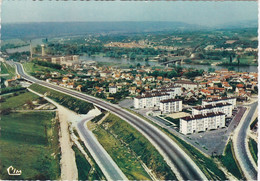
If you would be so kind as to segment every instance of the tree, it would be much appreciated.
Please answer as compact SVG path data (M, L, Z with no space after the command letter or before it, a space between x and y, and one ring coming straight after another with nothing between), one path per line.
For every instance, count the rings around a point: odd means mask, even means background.
M208 67L208 72L215 72L215 69L210 67L209 69Z
M238 66L240 65L240 55L237 56Z
M230 64L232 64L232 56L230 54Z

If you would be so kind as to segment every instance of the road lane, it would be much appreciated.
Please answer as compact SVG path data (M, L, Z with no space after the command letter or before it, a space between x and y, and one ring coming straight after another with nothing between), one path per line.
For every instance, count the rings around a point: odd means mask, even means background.
M235 136L234 143L234 148L237 159L247 179L252 180L257 180L257 171L254 166L250 159L248 154L251 154L246 151L246 146L247 142L246 140L247 130L249 126L258 104L258 102L256 102L250 105L250 109L243 122L240 124L243 124L236 129L238 129Z
M166 161L171 167L178 179L187 180L204 180L208 179L205 176L197 166L187 154L183 152L177 144L161 131L157 128L146 121L135 115L127 111L126 111L115 105L94 97L72 90L61 87L41 81L25 74L21 65L21 64L16 63L17 71L23 78L29 81L32 81L36 83L59 91L94 104L95 105L111 112L117 115L128 122L136 128L154 145L162 155Z
M93 157L101 169L108 180L127 180L127 178L113 160L103 147L100 144L90 130L87 128L85 123L95 117L91 117L89 118L78 122L77 127L80 132L80 133L84 138L85 141L87 145L87 147Z

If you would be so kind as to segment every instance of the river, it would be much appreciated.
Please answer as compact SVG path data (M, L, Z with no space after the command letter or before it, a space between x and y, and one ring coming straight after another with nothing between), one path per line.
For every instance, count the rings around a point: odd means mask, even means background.
M30 45L26 45L28 46L17 47L19 48L6 49L7 53L12 53L21 52L19 53L23 52L30 51ZM42 38L38 38L40 39L33 39L31 43L32 43L32 47L36 47L37 45L41 45L42 43ZM27 43L30 43L30 41L27 41Z
M86 56L80 56L80 58L79 59L83 61L88 61L107 62L111 62L118 64L131 65L135 65L139 63L142 65L145 65L146 63L145 61L131 60L120 58L103 57L99 56L92 56L94 57ZM225 66L207 65L197 65L185 64L180 65L185 68L191 68L202 69L206 71L208 71L209 68L214 68L215 70L226 69L229 67ZM239 67L234 67L235 72L236 71L243 72L258 72L258 67L256 66L243 66ZM154 62L150 61L147 63L151 66L159 66L158 62Z
M135 65L139 63L142 65L145 65L146 63L145 61L136 60L132 60L121 58L116 58L97 56L80 56L80 60L84 61L88 61L107 62L112 62L118 64L131 65ZM229 68L225 66L207 65L197 65L185 64L180 65L185 68L191 68L202 69L206 71L208 71L209 68L213 68L216 70L224 69ZM256 66L242 66L240 67L234 67L234 70L240 72L258 72L258 67ZM7 49L8 54L9 53L22 52L26 51L30 51L30 46L28 45L29 46L18 47L20 48ZM38 45L42 44L42 39L38 38L40 39L33 39L32 42L32 46L35 47ZM150 61L148 63L151 66L159 66L158 62L154 62Z

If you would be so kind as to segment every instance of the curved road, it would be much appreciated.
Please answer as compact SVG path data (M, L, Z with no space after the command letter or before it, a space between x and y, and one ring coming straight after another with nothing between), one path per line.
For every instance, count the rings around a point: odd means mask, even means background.
M61 87L48 83L44 82L32 77L25 74L21 64L15 63L17 69L17 73L20 73L21 77L27 80L41 85L56 90L72 96L86 101L92 103L97 106L109 111L117 115L132 125L140 131L156 148L160 152L179 180L207 180L206 176L202 172L186 153L184 153L178 145L160 130L146 121L135 115L129 112L122 109L118 106L104 101L100 99L72 90Z
M235 152L238 157L238 161L241 166L244 173L248 180L257 180L257 170L256 168L251 161L248 154L251 154L246 151L246 144L248 144L246 140L247 130L249 126L253 116L256 110L258 103L259 102L256 102L250 105L250 109L240 128L238 131L237 136L234 142Z
M90 152L93 157L98 164L101 169L108 180L128 180L126 176L124 174L116 164L110 156L97 140L90 130L88 130L85 123L90 120L94 118L95 117L90 117L90 118L82 120L79 123L78 121L77 127L87 144Z

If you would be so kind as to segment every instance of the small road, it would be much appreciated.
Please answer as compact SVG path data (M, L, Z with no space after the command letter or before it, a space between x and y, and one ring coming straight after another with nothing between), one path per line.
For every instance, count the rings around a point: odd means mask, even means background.
M98 107L109 111L113 113L129 123L133 126L145 136L155 147L164 158L167 163L171 168L174 173L175 173L178 180L207 180L206 176L203 173L189 156L171 139L164 133L154 126L143 119L129 112L114 104L109 103L97 98L69 89L41 81L33 77L29 76L25 73L21 64L15 63L17 69L17 73L21 75L21 77L28 81L33 82L66 94L88 102L92 103Z
M77 125L78 130L79 130L81 135L83 136L88 149L95 160L101 169L108 180L128 180L127 178L120 169L110 156L98 141L93 134L86 126L86 122L94 118L95 117L90 117L90 118L80 121Z
M257 170L253 163L251 162L249 153L247 151L246 146L247 142L246 139L247 131L249 127L250 123L258 105L258 102L256 102L249 105L250 109L246 116L244 120L242 120L241 125L238 126L234 136L234 149L236 157L245 175L248 180L257 180Z

